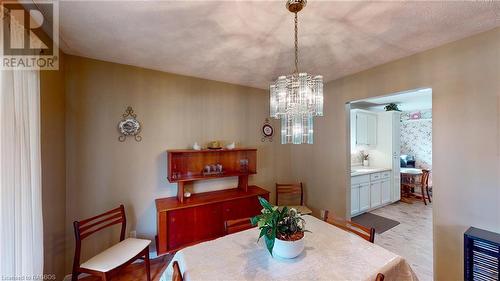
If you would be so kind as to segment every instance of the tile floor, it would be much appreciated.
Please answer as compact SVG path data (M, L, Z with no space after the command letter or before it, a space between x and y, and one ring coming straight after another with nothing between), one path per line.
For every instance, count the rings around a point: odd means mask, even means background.
M399 225L381 234L376 234L375 239L375 243L405 258L409 263L415 272L420 281L426 281L433 280L433 253L432 230L432 204L424 205L422 201L416 201L412 204L398 202L373 211L371 213L389 218L400 222Z

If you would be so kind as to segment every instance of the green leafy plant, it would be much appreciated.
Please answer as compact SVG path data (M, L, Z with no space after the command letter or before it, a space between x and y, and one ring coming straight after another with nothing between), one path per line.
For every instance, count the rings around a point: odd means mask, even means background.
M399 110L398 105L394 103L391 103L387 105L383 108L387 111L400 111L402 110Z
M260 230L258 241L263 237L265 237L265 242L268 250L272 256L272 252L276 238L281 239L279 240L293 241L301 239L306 231L304 227L305 222L298 211L292 208L284 207L280 209L276 206L271 205L266 199L259 197L259 201L263 208L260 215L251 218L252 225L257 225Z

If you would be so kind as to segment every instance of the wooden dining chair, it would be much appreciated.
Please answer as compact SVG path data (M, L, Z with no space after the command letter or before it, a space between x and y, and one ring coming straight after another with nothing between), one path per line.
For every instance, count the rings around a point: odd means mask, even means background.
M173 267L172 281L183 281L183 277L181 272L180 269L179 265L177 261L174 261L172 265Z
M333 214L330 215L329 211L326 210L324 216L324 221L340 228L344 230L355 234L372 243L374 243L375 233L375 229L366 227L356 223L340 218L335 217Z
M402 187L408 189L412 190L416 190L420 189L422 199L425 205L427 205L426 199L428 199L430 203L432 202L429 190L429 182L430 170L424 169L422 169L422 173L420 176L420 180L414 182L410 181L406 181L402 182Z
M250 218L244 218L240 219L230 220L225 221L225 235L230 234L238 232L252 228L253 226L251 222Z
M385 277L382 273L378 273L376 277L375 281L384 281Z
M302 214L312 214L312 211L308 207L304 205L303 190L303 186L301 182L300 183L284 184L276 183L276 206L286 206L290 208L294 208L298 210ZM288 199L286 204L284 200L279 199Z
M75 245L75 250L72 274L72 281L77 281L79 273L86 273L92 275L99 276L102 280L107 281L113 275L121 269L138 259L143 259L146 271L146 280L151 281L150 272L149 249L150 240L131 238L125 239L126 221L124 206L120 205L119 207L90 218L79 221L74 221ZM82 264L80 264L81 247L82 241L89 236L99 231L117 224L121 224L120 242L91 258Z

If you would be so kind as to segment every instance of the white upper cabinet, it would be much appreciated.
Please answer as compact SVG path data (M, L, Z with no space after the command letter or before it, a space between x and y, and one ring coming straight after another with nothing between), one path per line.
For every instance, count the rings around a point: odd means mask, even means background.
M373 146L377 144L377 116L372 114L367 114L367 130L366 128L367 135L366 140L367 138L367 145Z
M356 146L375 146L377 142L377 115L366 111L356 110L351 116L351 123L356 126L351 126L351 133L353 137L351 140L354 140Z

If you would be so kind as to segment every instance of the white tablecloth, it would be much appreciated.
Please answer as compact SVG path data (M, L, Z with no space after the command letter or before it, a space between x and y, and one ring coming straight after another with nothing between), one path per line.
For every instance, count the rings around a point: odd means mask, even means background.
M412 168L400 168L400 173L416 175L418 175L422 174L422 169Z
M255 228L223 237L186 248L177 252L173 259L178 261L185 281L194 280L335 280L367 280L374 281L377 273L384 273L386 281L396 280L401 281L407 280L411 281L418 280L408 263L401 257L346 231L340 229L311 216L304 216L306 223L306 228L313 233L305 233L305 251L295 259L283 259L275 257L271 257L262 240L257 244L258 230ZM161 281L170 281L173 267L169 265L162 277Z

